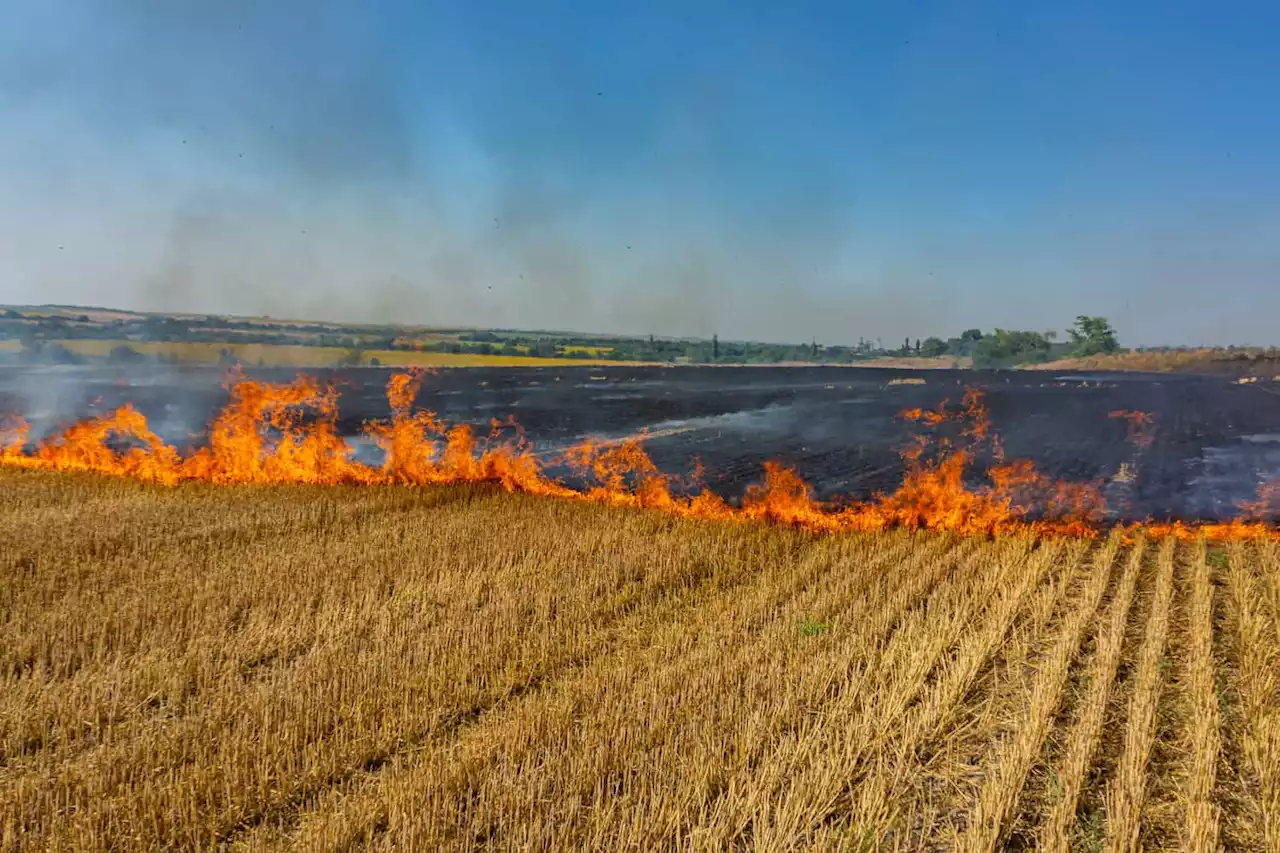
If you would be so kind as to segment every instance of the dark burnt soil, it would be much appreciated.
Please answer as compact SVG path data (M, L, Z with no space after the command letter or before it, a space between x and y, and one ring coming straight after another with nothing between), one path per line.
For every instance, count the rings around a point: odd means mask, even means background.
M753 368L572 367L443 370L426 378L417 402L450 423L468 422L487 433L491 419L516 418L537 452L552 460L557 451L586 437L614 439L649 430L645 448L663 471L685 476L700 458L708 487L734 500L760 478L762 462L773 458L795 467L820 498L865 497L897 486L904 470L898 452L920 428L897 417L905 407L934 407L946 398L957 405L967 385L984 390L993 425L1011 458L1028 458L1056 478L1102 482L1110 505L1119 517L1209 519L1234 516L1239 502L1253 498L1260 479L1280 475L1280 382L1239 385L1211 376L1108 374L1063 376L1039 372L917 371L837 367ZM97 411L129 400L146 413L159 433L180 447L199 442L199 430L228 398L216 369L83 369L0 370L0 407L29 413L39 428L84 415L95 398ZM388 416L384 387L389 369L315 372L341 386L341 426L345 434L357 436L364 420ZM1153 442L1144 448L1127 439L1127 424L1108 415L1119 409L1147 411L1157 418ZM293 371L257 370L255 377L286 381ZM924 385L889 385L893 379L924 378ZM973 482L983 482L981 461Z

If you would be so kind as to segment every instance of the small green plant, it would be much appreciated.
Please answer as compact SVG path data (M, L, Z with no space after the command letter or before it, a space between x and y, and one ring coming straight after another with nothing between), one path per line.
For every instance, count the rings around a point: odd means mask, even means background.
M1052 796L1056 799L1062 794L1063 788L1061 776L1056 767L1048 766L1048 780L1047 787Z
M1077 823L1074 848L1091 853L1100 853L1104 850L1105 830L1105 812L1101 809L1095 809L1080 816Z
M831 627L829 623L808 619L801 622L799 628L800 634L807 637L818 636L829 632Z
M1219 550L1213 550L1208 553L1206 557L1207 564L1212 568L1220 570L1224 570L1228 568L1228 557L1225 551Z

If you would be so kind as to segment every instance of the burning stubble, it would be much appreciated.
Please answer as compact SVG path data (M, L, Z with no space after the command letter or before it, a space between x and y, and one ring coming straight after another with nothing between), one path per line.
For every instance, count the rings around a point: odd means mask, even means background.
M237 374L227 384L232 400L208 427L208 444L185 455L166 443L132 404L76 424L32 446L29 425L15 417L6 426L0 459L10 466L119 475L167 485L193 481L227 484L272 483L385 486L413 486L489 482L508 490L558 498L655 509L686 517L772 521L821 532L884 530L897 527L990 535L1029 532L1041 535L1093 537L1105 528L1106 504L1101 484L1064 482L1048 477L1027 460L1007 460L978 390L968 390L959 408L909 409L901 417L926 429L903 452L907 473L898 489L867 501L823 505L795 471L778 462L765 463L763 483L750 489L739 507L706 490L682 495L679 484L653 464L637 439L576 445L551 461L533 452L514 422L493 421L489 438L479 441L470 425L446 426L433 413L412 408L423 373L395 373L386 386L392 417L366 424L363 437L382 451L382 465L362 461L337 426L338 391L305 374L283 385L254 381ZM1218 539L1271 539L1279 534L1251 505L1239 520L1213 524L1161 523L1140 526L1145 534ZM965 476L980 452L992 455L988 486L970 487ZM560 463L583 474L589 485L574 489L548 475L546 469ZM1129 436L1136 446L1148 439L1145 425ZM1148 422L1146 418L1123 412L1131 426Z

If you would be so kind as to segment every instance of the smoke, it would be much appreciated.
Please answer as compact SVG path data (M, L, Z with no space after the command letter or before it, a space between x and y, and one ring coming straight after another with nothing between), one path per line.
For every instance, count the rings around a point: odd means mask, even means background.
M941 175L935 153L895 159L892 137L858 141L865 162L851 162L823 120L838 92L807 98L814 71L794 59L806 46L785 26L749 28L715 21L719 60L691 58L634 72L601 60L601 49L571 33L522 31L501 21L450 39L457 22L441 7L295 0L17 0L0 39L0 103L8 127L0 139L0 251L8 261L0 302L83 302L143 309L452 325L471 325L849 343L861 336L893 342L977 326L1040 329L1068 324L1077 313L1111 313L1125 341L1160 343L1160 327L1207 342L1241 333L1239 305L1151 319L1120 309L1166 287L1192 292L1191 277L1157 262L1158 244L1045 225L1024 242L1028 228L985 211L982 187L947 211L912 210L880 173L897 163ZM1275 266L1275 252L1248 253L1271 236L1269 228L1246 245L1197 233L1203 257L1234 264L1248 283ZM661 27L677 52L709 35L666 20ZM925 116L929 78L919 66L903 70ZM1194 261L1196 283L1218 266ZM905 174L902 192L920 191L919 180ZM813 70L834 62L832 56L814 56ZM626 23L641 35L653 21Z
M43 11L31 0L24 11L65 34L38 49L13 49L0 67L0 98L32 121L30 138L0 146L0 159L27 166L0 214L12 231L15 278L5 289L10 301L76 301L164 311L218 312L332 319L532 327L707 336L850 340L877 319L823 280L833 275L848 233L848 216L820 171L797 169L808 189L785 185L754 199L751 209L731 210L714 165L729 141L723 113L734 94L731 82L711 73L634 116L625 108L602 106L590 85L581 86L586 104L549 103L543 119L532 109L516 125L471 118L465 107L420 99L405 91L405 55L389 53L384 32L355 3L71 1ZM557 152L561 124L580 136L612 121L637 141L614 149L618 160L584 164L582 139ZM51 137L57 139L58 158L40 152ZM807 195L802 216L794 214L796 193ZM44 191L61 176L65 183L55 196ZM903 309L919 326L921 305Z

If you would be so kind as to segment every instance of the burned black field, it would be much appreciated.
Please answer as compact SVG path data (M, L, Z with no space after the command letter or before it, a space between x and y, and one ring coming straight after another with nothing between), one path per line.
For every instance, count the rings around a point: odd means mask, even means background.
M904 409L959 401L967 387L979 388L1009 458L1028 458L1053 477L1102 483L1111 510L1118 519L1224 519L1238 514L1237 504L1254 497L1259 482L1280 474L1280 383L1236 384L1220 377L1118 374L1063 376L1039 372L913 371L824 367L800 368L598 367L469 369L442 370L427 377L416 403L450 424L469 423L485 434L492 420L515 419L536 452L548 459L585 438L616 439L647 431L644 449L665 473L687 476L701 460L705 486L733 500L760 478L762 463L773 458L795 468L820 499L861 498L896 487L905 469L899 453L913 433L898 415ZM181 448L200 442L203 428L227 400L221 369L10 368L0 371L0 409L26 414L39 436L83 416L132 402L165 440ZM384 387L391 370L367 368L315 372L340 388L340 427L362 454L361 424L389 413ZM1119 409L1154 415L1154 439L1145 447L1128 439L1126 421L1109 416ZM251 370L254 378L288 382L293 370ZM971 474L981 482L983 459Z

